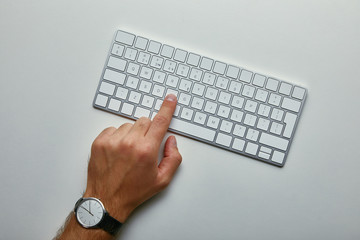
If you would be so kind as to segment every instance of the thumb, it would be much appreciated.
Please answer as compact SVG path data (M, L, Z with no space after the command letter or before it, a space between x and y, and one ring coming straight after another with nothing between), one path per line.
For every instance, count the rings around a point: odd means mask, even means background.
M164 152L164 156L158 167L159 169L158 180L162 188L166 187L169 184L182 161L182 157L178 150L175 136L169 136L165 143Z

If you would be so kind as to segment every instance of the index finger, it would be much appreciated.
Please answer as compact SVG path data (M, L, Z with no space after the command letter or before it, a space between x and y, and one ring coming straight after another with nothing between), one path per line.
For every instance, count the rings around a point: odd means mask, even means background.
M146 136L150 137L152 141L154 141L158 144L160 144L164 137L170 124L172 117L173 114L175 110L177 101L176 96L172 94L168 94L165 98L159 111L154 118L146 135Z

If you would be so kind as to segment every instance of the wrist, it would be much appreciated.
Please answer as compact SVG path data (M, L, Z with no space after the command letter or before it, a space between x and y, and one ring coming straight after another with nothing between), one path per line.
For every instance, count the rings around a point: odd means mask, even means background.
M101 229L88 229L84 228L78 223L76 219L75 214L71 213L71 216L69 220L66 224L63 232L58 239L59 240L80 240L84 239L88 240L95 239L109 240L113 239L113 236L112 236L103 230Z
M98 194L95 194L89 191L86 191L83 196L83 198L87 198L92 197L99 199L103 204L106 210L110 216L114 218L118 221L122 223L126 223L125 222L133 210L132 208L126 206L115 198L111 198L111 199L104 198Z

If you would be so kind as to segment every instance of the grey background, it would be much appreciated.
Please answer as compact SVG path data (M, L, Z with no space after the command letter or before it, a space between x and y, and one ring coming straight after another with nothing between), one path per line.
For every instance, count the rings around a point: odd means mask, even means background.
M91 105L113 34L119 28L190 50L230 63L259 71L308 88L308 98L286 164L282 169L179 136L178 145L183 157L183 162L170 187L139 208L126 223L121 232L121 239L360 239L359 109L360 71L359 65L360 47L360 2L355 0L341 1L318 0L314 1L214 1L210 0L188 1L103 1L96 3L85 1L17 1L1 0L0 5L0 142L0 225L1 239L51 239L61 225L85 187L88 156L92 141L103 128L110 126L118 126L130 120L93 109Z

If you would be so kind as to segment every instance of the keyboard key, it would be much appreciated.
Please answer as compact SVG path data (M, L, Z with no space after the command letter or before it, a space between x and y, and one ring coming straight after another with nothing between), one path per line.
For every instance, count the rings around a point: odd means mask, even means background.
M192 82L188 80L184 79L183 78L180 82L179 89L184 91L189 92L191 88L192 84Z
M236 81L231 81L229 89L229 91L234 93L239 94L240 92L240 88L241 90L242 84L240 82Z
M181 114L181 118L191 121L194 111L188 108L184 107L182 110Z
M286 95L290 95L291 89L292 89L292 85L291 85L287 83L282 82L279 89L279 93Z
M305 89L301 88L296 86L295 88L294 86L294 90L292 96L300 100L302 100L304 96L305 92Z
M133 44L135 37L135 35L122 31L118 30L120 31L117 31L116 38L114 39L118 42L120 42L127 45L131 46Z
M233 134L240 137L244 137L246 129L246 127L238 124L236 124L233 131Z
M126 81L126 86L133 89L136 89L138 85L139 79L132 76L128 76L127 83Z
M243 151L245 145L245 141L237 138L235 138L232 145L232 148L239 151Z
M154 67L155 68L160 69L162 66L164 59L160 57L156 56L153 56L151 60L150 66Z
M205 88L205 86L201 84L195 83L193 88L192 93L199 96L203 96Z
M201 110L204 104L204 99L196 97L194 97L192 102L191 107L192 107L196 109Z
M188 58L187 63L193 66L198 66L200 58L200 56L196 54L192 53L189 53L189 54Z
M151 77L153 72L153 69L147 67L143 67L141 68L140 77L143 78L150 80Z
M144 107L152 108L155 99L153 97L146 95L144 95L142 100L141 105L146 106Z
M187 56L187 52L183 50L179 49L176 49L174 57L174 59L181 62L185 62L186 56Z
M133 111L134 107L132 104L124 103L121 110L121 113L131 116Z
M259 118L257 125L257 128L262 130L267 131L269 127L270 123L270 120L262 118Z
M246 139L253 141L257 142L256 141L258 140L259 132L259 131L252 129L248 129L246 137Z
M110 67L118 70L123 71L125 70L126 64L127 62L125 60L110 56L109 58L108 65Z
M134 61L137 55L137 52L139 52L135 49L131 48L127 48L125 52L124 58L125 57L127 59L132 60Z
M230 112L230 108L222 105L219 106L221 107L219 107L217 115L224 118L228 118Z
M208 117L207 126L211 128L217 129L219 125L220 119L212 116L210 116Z
M118 98L122 99L126 99L128 93L128 89L120 87L118 87L117 91L115 96Z
M218 90L214 88L210 87L208 87L206 91L205 97L212 100L215 100L218 94Z
M216 82L216 85L215 86L219 88L224 89L224 90L227 89L227 88L229 81L228 79L223 77L219 76Z
M163 45L163 47L160 55L165 57L170 58L172 57L174 51L174 47L169 46L167 45Z
M192 68L190 74L190 79L197 80L195 81L200 81L201 77L202 77L202 73L204 73L200 70L195 68Z
M285 127L284 131L283 136L289 138L292 136L292 133L294 129L297 117L295 114L288 112L287 112L284 119Z
M171 87L176 88L179 81L179 78L173 75L168 75L167 82L166 80L166 85Z
M150 110L145 109L140 107L136 107L136 109L134 115L135 118L145 117L148 118L150 117Z
M140 65L133 63L130 62L127 69L127 73L131 74L136 75L139 73Z
M268 103L275 106L279 106L280 105L281 97L282 96L272 93L271 93L269 98Z
M283 115L284 115L284 111L283 111L279 109L273 109L271 116L271 118L278 121L282 121Z
M245 108L245 110L250 112L255 113L255 112L257 108L258 103L254 101L250 100L247 100L245 106L244 110Z
M177 69L176 74L181 76L183 77L187 77L190 70L190 67L182 64L179 64L178 68Z
M244 82L249 83L251 82L252 74L252 72L248 71L243 69L241 72L241 74L239 78L240 80Z
M151 88L152 84L152 83L148 81L142 80L139 87L139 91L146 93L150 93Z
M253 84L260 87L263 87L266 79L266 77L259 74L255 74L253 81Z
M242 95L247 97L249 98L253 98L255 90L255 88L251 86L247 85L244 85L243 92L242 90Z
M209 113L211 114L215 114L216 110L218 105L215 102L207 101L205 105L204 111Z
M259 141L260 143L285 151L287 148L289 141L279 137L262 132Z
M207 70L211 70L213 62L214 62L213 60L205 57L203 57L201 61L200 68Z
M282 131L283 127L283 124L278 123L276 122L272 122L270 130L270 132L276 134L276 135L280 135Z
M166 96L170 94L172 94L176 96L178 99L178 91L171 89L167 89L167 91L165 95Z
M164 82L166 75L164 72L156 71L155 71L153 79L154 81L160 83L164 83Z
M158 42L154 41L150 41L148 49L148 51L152 53L157 54L159 53L161 46L162 45Z
M222 121L220 126L220 130L227 133L230 133L232 129L233 123L229 121L223 120Z
M217 143L224 146L229 147L232 139L232 137L228 135L222 133L218 133L216 140L216 144Z
M246 114L244 119L244 123L245 125L252 126L252 127L255 126L255 125L257 118L255 115L250 114Z
M109 105L108 107L109 109L114 111L117 112L119 111L120 107L121 101L117 100L112 98L113 99L110 99Z
M207 71L204 75L203 82L204 83L208 85L213 85L215 81L216 76L215 75L208 72Z
M249 142L248 142L246 147L245 152L252 155L256 155L257 151L259 147L259 145Z
M281 107L295 112L299 112L300 106L301 106L301 102L299 102L295 100L289 99L291 98L284 97Z
M107 83L108 82L102 82L99 90L101 92L109 95L113 95L115 89L115 85Z
M282 164L284 159L285 154L281 152L277 151L274 151L273 155L271 159L273 162L278 162L276 163Z
M178 103L188 106L190 102L191 98L191 95L183 93L181 93L178 100Z
M238 96L234 96L231 104L233 106L240 109L240 107L241 109L245 100L244 98Z
M224 91L220 91L220 92L219 96L218 101L225 104L229 104L231 98L231 94Z
M240 123L242 121L243 115L244 113L241 111L235 109L231 111L233 112L232 113L230 119L236 122Z
M106 106L108 99L108 97L101 94L98 94L96 98L95 104L99 106L104 107Z
M137 62L145 65L149 65L148 64L150 61L150 57L151 55L147 53L141 52L140 52L137 59Z
M148 43L148 40L144 38L140 37L139 36L136 40L135 44L135 48L139 48L140 49L145 50Z
M258 89L256 93L255 99L262 102L266 102L268 96L268 92L264 90L260 89Z
M264 116L264 117L268 117L270 112L270 108L271 109L269 106L262 104L259 105L258 114Z
M226 76L231 78L235 79L237 78L240 71L241 70L237 67L229 65L226 73Z
M196 112L194 119L194 122L198 123L202 125L205 123L207 117L206 114L200 112Z
M129 99L128 99L130 102L138 104L140 102L141 94L137 92L133 91L131 91L129 97Z
M171 73L174 73L175 71L176 66L176 62L169 60L165 60L164 69L164 71Z
M123 45L115 44L114 43L111 53L120 57L121 57L124 51L125 47Z
M125 74L121 73L108 69L106 69L104 75L104 79L115 83L122 84L120 85L124 84L124 83L126 76Z
M214 68L213 70L214 72L219 74L221 75L225 73L226 65L225 63L219 62L215 62Z
M266 89L272 90L273 91L277 91L278 85L279 85L279 81L271 78L269 78L266 85Z
M214 140L216 131L207 128L191 123L175 118L173 118L170 124L169 128L172 129L176 130L195 137L198 138L208 141L212 142Z

